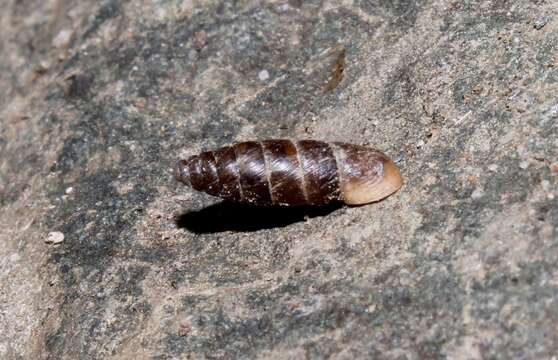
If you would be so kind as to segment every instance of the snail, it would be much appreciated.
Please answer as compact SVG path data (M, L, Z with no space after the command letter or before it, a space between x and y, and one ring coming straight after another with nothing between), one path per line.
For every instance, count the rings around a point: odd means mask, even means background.
M305 140L293 141L285 139L274 139L270 140L242 142L192 156L185 160L179 160L175 170L175 176L177 180L195 189L228 200L256 205L276 205L285 206L308 205L324 205L335 202L343 202L349 205L360 205L381 200L398 190L404 184L399 170L392 160L380 151L365 146L336 142L330 143L313 140Z

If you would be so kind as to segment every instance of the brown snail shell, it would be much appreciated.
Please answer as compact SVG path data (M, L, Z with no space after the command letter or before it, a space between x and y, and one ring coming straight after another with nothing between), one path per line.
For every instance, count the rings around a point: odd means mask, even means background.
M211 151L207 151L178 162L175 172L176 179L200 191L229 200L257 205L323 205L339 201L352 205L364 204L380 200L397 191L402 186L403 181L398 168L383 152L364 146L336 142L330 143L313 140L305 140L293 141L285 139L273 139L271 140L242 142Z

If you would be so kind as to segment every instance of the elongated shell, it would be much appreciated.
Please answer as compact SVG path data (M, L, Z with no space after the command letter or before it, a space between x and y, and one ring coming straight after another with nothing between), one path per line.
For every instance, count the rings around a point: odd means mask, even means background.
M293 141L285 139L243 142L211 151L207 151L178 162L175 172L176 179L191 186L196 190L233 201L251 203L257 205L323 205L333 202L341 201L347 204L356 205L377 201L397 191L402 186L403 181L396 165L383 152L363 146L343 143L329 143L312 140Z

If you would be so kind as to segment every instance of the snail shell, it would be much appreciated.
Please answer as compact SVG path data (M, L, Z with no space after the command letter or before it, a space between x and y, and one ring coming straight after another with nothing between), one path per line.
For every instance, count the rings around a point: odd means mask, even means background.
M352 205L365 204L383 199L398 190L404 183L396 165L384 154L377 150L363 146L337 142L331 143L312 140L293 141L285 139L272 140L242 142L211 151L207 151L178 162L175 172L177 180L191 186L196 190L233 201L250 203L256 205L322 205L340 201Z

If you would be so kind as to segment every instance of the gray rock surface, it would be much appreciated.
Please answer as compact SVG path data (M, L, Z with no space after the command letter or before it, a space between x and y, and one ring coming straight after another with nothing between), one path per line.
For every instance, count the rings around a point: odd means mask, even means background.
M208 1L172 0L135 1L1 0L0 23L0 359L196 359L200 358L347 359L554 359L558 353L558 125L558 4L554 1L351 0ZM407 183L400 192L377 204L351 208L260 210L218 204L219 200L175 184L170 171L177 158L234 141L269 137L313 138L373 144L398 160Z

